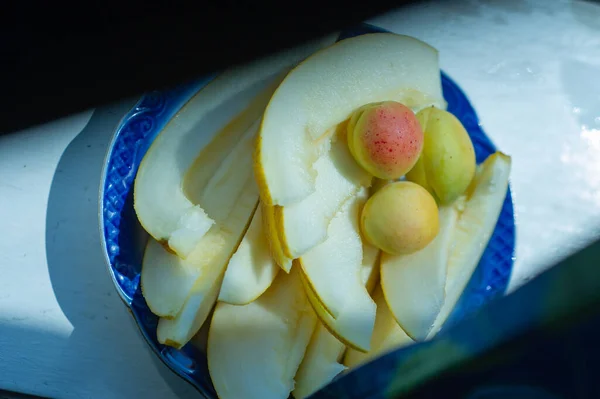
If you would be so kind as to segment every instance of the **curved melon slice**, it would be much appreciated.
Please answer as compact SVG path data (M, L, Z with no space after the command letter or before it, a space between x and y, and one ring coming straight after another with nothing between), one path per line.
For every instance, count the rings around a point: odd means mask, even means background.
M223 235L220 226L232 226L232 221L228 220L231 214L235 217L241 213L245 219L252 211L252 207L240 211L235 208L240 206L237 201L241 195L245 185L248 181L252 181L252 175L250 167L254 140L257 130L257 121L237 141L234 147L223 161L220 166L205 185L204 202L206 209L216 216L218 223L203 237L198 245L206 249L205 239L208 243L216 241L219 248L224 247L228 250L233 250L242 237L231 234ZM181 309L202 269L198 267L198 257L192 257L184 260L167 251L156 241L151 239L147 246L142 265L141 280L142 292L150 309L158 316L172 318L176 316ZM256 194L250 200L256 201ZM240 236L244 231L239 231ZM210 260L207 255L206 260Z
M167 243L170 249L183 258L187 257L214 222L213 216L194 198L217 169L220 162L228 153L223 148L235 143L239 137L261 114L271 94L261 97L262 104L256 104L251 114L235 122L225 138L221 140L226 144L202 151L200 161L205 174L194 177L195 183L186 191L182 184L185 174L212 135L226 125L254 98L270 84L277 83L282 79L281 72L333 40L328 37L250 64L228 70L212 81L189 101L167 125L154 141L142 160L135 180L134 195L134 206L139 220L146 231L158 241Z
M428 45L411 37L388 33L373 33L343 40L314 54L291 71L273 95L265 112L258 141L255 162L255 170L262 200L270 205L287 206L307 198L315 189L317 174L313 166L319 155L320 144L341 123L346 120L355 109L367 103L389 100L396 100L416 109L431 105L445 108L441 87L441 82L437 51Z
M362 241L359 232L358 222L360 209L366 199L367 190L363 188L359 194L347 202L332 220L327 231L327 239L298 259L302 269L308 287L307 294L313 293L317 301L335 321L332 325L332 332L341 340L351 346L363 350L368 349L376 312L375 305L361 279L361 271L363 256ZM330 324L320 308L316 305L315 310L325 325Z
M377 311L374 329L371 339L370 350L366 353L349 348L346 353L344 359L343 364L350 369L354 368L392 350L412 344L414 342L397 323L386 303L381 287L378 285L373 294L373 298L377 306Z
M244 186L243 190L226 222L212 227L195 248L185 261L193 265L197 274L194 284L183 306L174 319L161 318L158 323L157 332L158 341L164 344L179 348L185 345L198 331L201 327L217 299L226 267L230 258L235 251L245 232L251 220L258 203L258 194L255 182L250 177ZM179 258L175 255L171 255L174 263Z
M315 191L306 198L297 203L283 207L275 206L275 219L281 245L286 256L293 259L298 258L326 239L328 226L331 220L345 202L359 191L361 187L370 185L372 178L353 158L347 145L345 123L341 131L335 135L328 150L315 162L314 168L317 173Z
M248 229L238 248L231 258L227 267L219 295L219 300L235 305L244 305L253 301L263 294L273 281L280 269L270 255L268 244L262 221L262 211L259 205Z
M387 254L382 254L381 267L381 286L388 305L396 320L408 335L415 340L425 340L435 321L445 300L445 288L449 251L451 247L453 235L458 217L458 210L451 206L445 206L439 208L440 228L439 233L432 242L423 249L412 254L395 256Z
M334 329L335 320L321 307L322 316L328 320L329 326L318 323L312 336L306 352L295 378L296 384L292 395L298 399L307 397L329 383L340 373L347 368L340 363L346 350L346 345L329 332ZM377 283L379 275L379 250L363 241L363 262L361 270L361 280L366 286L370 293ZM318 301L312 292L310 298L314 301ZM319 306L318 303L312 307Z
M292 259L286 256L281 245L275 219L275 207L267 205L261 201L261 205L263 222L271 255L279 267L287 273L289 273L292 267Z
M309 396L333 380L339 374L347 368L341 364L341 360L346 350L346 346L335 338L324 325L318 324L312 336L304 358L295 377L295 385L292 395L297 399L302 399Z
M167 251L157 240L149 239L144 254L140 280L143 295L151 311L158 316L172 318L176 316L183 306L191 290L198 275L198 270L191 264Z
M255 301L243 306L236 306L221 302L217 304L210 326L207 350L208 367L213 384L220 399L287 399L294 385L294 376L305 352L316 323L316 317L306 299L299 276L300 272L295 266L289 274L280 273L268 290Z
M434 336L440 329L459 299L479 262L495 229L507 193L511 166L511 158L503 153L497 152L487 158L479 168L476 177L469 190L469 195L454 232L453 245L449 255L445 292L446 299L430 333L430 337Z
M380 279L380 258L382 254L380 250L363 239L363 255L362 266L360 276L361 281L365 286L368 292L372 293Z

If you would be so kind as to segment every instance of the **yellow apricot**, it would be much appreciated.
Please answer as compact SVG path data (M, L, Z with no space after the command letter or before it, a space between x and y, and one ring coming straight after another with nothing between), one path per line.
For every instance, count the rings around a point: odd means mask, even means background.
M402 181L387 184L376 192L366 203L361 214L361 230L364 236L371 244L392 255L412 253L425 247L434 239L439 230L439 221L438 208L435 200L429 192L419 185L408 181Z

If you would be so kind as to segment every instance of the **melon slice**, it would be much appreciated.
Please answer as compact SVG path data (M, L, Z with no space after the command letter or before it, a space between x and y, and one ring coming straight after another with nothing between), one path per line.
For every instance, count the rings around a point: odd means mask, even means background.
M343 40L312 55L290 72L273 95L265 112L258 142L255 160L255 169L262 200L269 205L287 206L299 202L315 192L317 173L314 167L324 143L335 131L337 126L348 119L354 110L367 103L392 100L401 102L416 110L432 104L444 109L437 51L423 42L411 37L389 33L373 33Z
M277 84L283 77L282 72L325 45L332 43L334 37L328 37L259 61L225 71L195 95L173 118L154 141L142 160L135 180L134 193L134 205L137 216L145 230L157 241L166 243L172 251L182 258L186 258L214 223L215 219L196 198L197 190L202 190L227 154L227 147L238 140L240 136L262 113L271 93L261 98L262 104L256 104L251 114L236 121L222 140L222 144L202 152L199 161L203 173L193 176L194 184L186 190L182 184L185 175L209 140L246 107L248 103L271 84Z
M306 299L300 279L298 268L294 267L289 274L279 273L277 278L265 293L256 300L246 305L238 306L218 302L210 326L207 349L208 367L213 384L220 399L287 399L294 386L294 376L304 355L317 319Z
M273 281L280 269L270 255L266 234L263 227L261 207L259 205L248 229L238 248L229 261L219 295L219 300L235 305L244 305L253 301L263 294Z
M373 294L373 298L377 306L377 312L373 334L371 338L370 350L366 353L349 348L346 352L343 363L347 368L352 369L392 350L410 345L414 342L397 323L386 303L381 287L378 285Z
M293 395L296 399L306 398L330 382L340 373L347 368L340 363L346 350L346 346L329 331L334 329L335 321L328 313L321 315L328 320L328 326L319 321L312 336L304 358L295 377L296 383ZM379 250L363 241L363 259L361 271L361 280L370 292L375 288L379 275ZM312 299L316 300L313 294Z
M281 246L286 256L293 259L298 258L322 242L327 238L327 230L331 220L345 202L358 193L361 188L370 185L372 178L366 171L359 166L350 153L346 139L345 127L333 139L329 148L315 163L314 168L317 173L316 184L316 191L300 202L283 207L275 206L275 220Z
M141 279L142 292L149 307L156 315L172 319L179 313L189 295L196 280L204 271L205 267L214 267L221 270L240 240L248 219L252 214L257 198L257 189L247 188L243 191L248 182L252 183L252 174L250 168L254 140L257 130L257 121L237 141L233 149L222 162L219 168L206 183L206 192L201 194L205 199L206 209L216 216L217 224L213 226L197 245L200 252L183 259L168 251L155 240L150 239L145 252L142 266ZM244 201L240 201L242 195L248 197Z
M500 152L496 152L487 158L478 168L477 174L468 191L467 201L461 213L454 233L453 244L449 256L445 292L445 301L428 337L433 337L441 328L459 299L479 262L495 229L507 193L511 166L511 158Z
M332 333L348 345L363 350L368 349L376 312L375 305L361 279L361 271L363 256L363 246L358 226L359 212L366 199L367 190L363 188L359 194L346 202L338 214L334 217L329 226L326 240L298 259L302 269L307 288L307 295L316 297L310 300L318 314L324 324L332 328ZM328 315L334 319L336 323L329 323ZM319 306L314 306L317 301Z
M382 254L381 267L381 286L388 305L396 320L408 335L416 340L425 340L445 300L445 286L449 252L458 217L458 210L451 206L441 206L439 210L440 230L434 240L422 250L406 255L396 255Z
M179 348L185 345L200 329L217 299L226 267L230 258L236 249L250 223L254 212L258 204L258 194L255 182L250 178L247 182L226 223L213 226L185 261L192 264L197 276L183 306L174 318L161 318L158 323L157 332L158 341L164 344ZM174 255L170 255L174 262L179 258Z

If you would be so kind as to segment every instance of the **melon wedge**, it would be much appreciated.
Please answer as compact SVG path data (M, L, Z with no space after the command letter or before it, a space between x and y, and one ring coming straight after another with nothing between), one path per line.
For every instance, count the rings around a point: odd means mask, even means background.
M377 312L373 334L371 338L370 350L365 353L349 348L346 352L343 363L347 368L351 369L356 367L390 351L415 343L397 323L386 303L381 286L378 285L373 294L373 298L377 306Z
M327 229L330 221L345 202L358 193L361 187L370 185L372 178L354 159L349 150L344 127L334 138L330 144L330 149L323 154L314 164L314 168L317 173L315 191L300 202L283 207L275 206L275 220L280 242L286 256L293 259L298 258L322 242L327 238Z
M295 398L299 399L307 397L329 383L346 368L340 363L347 347L329 332L334 328L335 320L327 312L324 316L328 321L329 327L321 322L318 323L312 336L305 355L295 377L296 385L292 393ZM379 250L363 241L363 262L361 270L361 279L370 293L377 284L379 274ZM316 298L312 295L313 302Z
M346 350L346 346L335 338L324 325L319 324L314 331L307 349L305 356L295 377L295 387L292 393L295 399L302 399L309 396L333 380L339 374L347 368L340 363Z
M195 183L186 191L182 184L186 173L212 136L226 125L248 105L250 101L272 84L277 84L283 77L281 73L323 46L333 42L333 37L328 37L250 64L228 70L212 81L189 101L167 125L154 141L142 160L135 180L134 195L134 206L139 220L146 231L156 240L168 244L169 248L182 258L186 258L214 223L214 219L194 197L196 192L203 189L205 184L227 154L226 148L237 141L241 134L261 115L271 93L259 99L263 104L256 104L251 114L234 122L221 144L201 153L201 158L197 161L204 171L203 175L194 177Z
M507 193L511 166L511 158L500 152L496 152L488 157L478 168L477 174L470 188L466 204L459 218L453 236L453 244L449 256L446 281L445 296L445 301L429 335L432 338L441 328L459 299L479 262L495 229Z
M280 242L279 235L275 220L275 207L267 205L261 201L261 205L263 224L266 233L271 255L280 268L288 274L292 267L292 259L286 256Z
M412 254L395 256L384 253L381 260L381 286L388 306L397 321L407 334L415 340L424 340L427 336L433 325L445 300L445 286L449 252L458 217L458 210L451 206L441 206L439 210L440 230L434 240L423 249Z
M360 277L361 281L365 286L368 292L372 293L380 280L380 260L382 253L378 248L372 245L363 239L362 241L363 245L363 257Z
M158 341L164 344L179 348L185 345L200 329L217 299L226 267L230 258L236 249L250 223L255 210L258 205L258 194L255 182L250 177L244 186L243 190L226 222L212 227L185 261L193 264L197 276L183 306L174 318L161 318L158 323L157 332ZM174 255L170 255L174 262L179 258Z
M199 271L191 264L167 251L157 240L149 239L145 249L140 280L143 295L151 311L157 316L171 318L175 317L183 306L193 286Z
M259 205L248 229L238 248L229 261L221 287L218 300L235 305L244 305L253 301L263 294L273 281L280 269L270 255L266 234L263 227L261 207Z
M303 200L315 191L317 174L314 164L320 155L322 144L355 109L367 103L388 100L399 101L417 110L432 104L444 109L437 50L412 37L388 33L373 33L343 40L312 55L289 73L273 95L265 112L258 141L255 162L255 170L262 200L269 205L287 206Z
M287 399L294 386L294 376L304 355L316 322L316 317L306 299L300 279L298 268L294 267L289 274L279 273L276 279L266 292L255 301L243 306L237 306L219 302L216 307L210 326L207 350L208 367L213 384L220 399Z
M342 341L351 346L363 350L368 349L376 312L375 305L361 279L361 271L363 255L362 242L358 226L359 212L366 199L367 190L363 188L359 194L346 202L340 211L332 220L329 226L327 234L328 238L321 244L317 246L298 259L307 287L307 295L314 294L315 299L311 300L317 314L326 325L330 324L326 315L327 313L336 321L332 325L333 333ZM320 306L315 306L315 302L319 302Z
M220 166L205 184L205 191L198 196L205 199L205 209L214 215L217 222L198 244L205 253L182 259L167 251L155 240L149 240L142 264L141 281L142 292L150 309L158 316L172 318L179 313L195 282L203 270L202 265L209 264L213 265L221 260L212 260L208 254L216 254L222 251L228 255L227 251L233 251L240 240L243 233L237 225L238 222L245 226L245 219L253 212L253 206L237 209L241 204L245 206L246 202L237 203L247 182L252 181L251 164L253 145L257 130L257 121L236 141L233 148L222 161ZM250 195L250 202L252 206L257 199L255 189ZM220 228L224 226L231 226L236 229L226 232ZM196 169L194 175L201 179L201 169ZM237 219L229 220L231 215L236 219L241 214L241 222ZM215 248L206 249L212 242ZM216 264L215 267L222 268L223 264ZM220 134L217 140L224 136Z

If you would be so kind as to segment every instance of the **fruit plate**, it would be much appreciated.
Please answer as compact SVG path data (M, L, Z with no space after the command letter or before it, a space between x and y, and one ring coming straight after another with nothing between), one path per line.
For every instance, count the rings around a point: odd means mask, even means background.
M217 398L210 380L205 352L202 347L193 340L180 350L162 345L157 341L156 330L158 319L149 309L141 293L140 276L143 253L148 236L138 222L133 206L133 185L138 166L153 140L165 125L192 96L217 75L213 75L169 90L149 92L145 94L131 111L125 115L118 127L109 148L103 169L100 190L100 207L99 214L102 244L108 265L108 269L120 296L130 310L143 336L160 359L178 375L193 385L207 398ZM442 329L472 313L491 300L504 294L508 285L513 263L515 232L513 207L509 187L500 216L488 246L466 288ZM475 111L458 85L442 72L443 95L448 105L448 111L454 114L463 123L473 142L478 164L497 150L480 127ZM367 33L384 31L366 23L340 33L339 40ZM356 371L375 370L386 365L376 360ZM354 397L350 390L345 397Z

